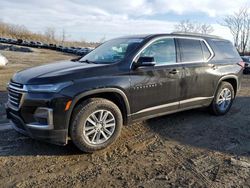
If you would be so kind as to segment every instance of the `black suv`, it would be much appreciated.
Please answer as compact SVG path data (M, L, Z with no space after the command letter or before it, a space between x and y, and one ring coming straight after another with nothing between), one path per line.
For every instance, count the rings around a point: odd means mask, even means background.
M208 107L214 115L224 115L229 111L240 85L244 64L237 51L229 41L214 36L173 33L169 34L141 35L122 37L107 41L85 56L77 61L66 61L32 68L16 73L12 78L8 86L9 97L6 109L8 118L14 122L16 130L31 137L57 144L66 145L70 137L78 148L86 152L92 152L107 147L119 136L122 126L136 121L190 109L204 107Z

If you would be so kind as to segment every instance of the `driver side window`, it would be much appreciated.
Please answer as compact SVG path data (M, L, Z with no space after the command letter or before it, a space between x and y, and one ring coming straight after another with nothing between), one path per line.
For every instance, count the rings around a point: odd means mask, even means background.
M154 57L154 59L156 63L156 65L163 65L171 63L176 63L176 56L175 43L173 38L168 38L164 39L160 39L154 42L147 47L141 52L140 57Z

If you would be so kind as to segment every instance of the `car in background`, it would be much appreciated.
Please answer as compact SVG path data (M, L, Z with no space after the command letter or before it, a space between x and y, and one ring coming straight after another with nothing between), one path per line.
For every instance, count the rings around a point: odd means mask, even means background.
M57 48L56 44L49 44L48 48L54 50L58 49Z
M250 56L243 56L241 57L242 59L245 63L245 67L243 73L246 74L250 74Z
M23 41L22 39L17 39L17 43L18 45L22 45Z
M56 50L61 51L62 51L63 47L64 46L60 45L58 46L57 46Z
M28 46L33 47L37 47L37 45L35 41L30 41L28 45Z
M2 43L6 43L7 41L8 40L4 38L0 38L0 42Z
M7 39L6 43L11 44L17 44L17 40L15 39L9 39L11 38Z
M93 50L90 48L82 48L75 53L77 54L75 55L84 56Z
M42 48L43 47L43 43L41 42L36 42L36 47L38 48Z

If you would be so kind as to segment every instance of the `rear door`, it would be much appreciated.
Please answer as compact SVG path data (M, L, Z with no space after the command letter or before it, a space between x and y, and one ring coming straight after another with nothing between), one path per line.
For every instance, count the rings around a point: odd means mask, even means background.
M180 60L178 63L182 65L183 69L184 75L180 83L180 108L187 108L193 106L207 105L211 102L214 89L213 74L215 70L216 72L214 65L209 63L210 60L213 56L213 52L205 40L197 38L177 38L177 42L179 51Z

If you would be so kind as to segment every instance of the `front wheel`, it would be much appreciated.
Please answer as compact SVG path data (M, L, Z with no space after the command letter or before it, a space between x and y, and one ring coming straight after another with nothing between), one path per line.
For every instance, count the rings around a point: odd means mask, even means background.
M210 106L210 111L215 115L223 115L227 113L230 109L232 105L234 98L235 94L234 93L234 89L232 85L230 83L226 82L222 82L219 86L217 90L213 101Z
M118 137L121 131L122 125L123 124L122 115L120 109L112 102L108 100L99 98L92 98L94 99L89 99L85 101L76 107L73 114L72 123L70 127L70 132L71 138L74 144L81 150L85 152L93 152L104 148L108 146L115 141Z

